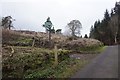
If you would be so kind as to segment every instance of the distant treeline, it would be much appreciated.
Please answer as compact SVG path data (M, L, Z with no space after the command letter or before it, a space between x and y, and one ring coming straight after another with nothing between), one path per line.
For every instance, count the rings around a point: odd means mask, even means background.
M115 5L115 7L111 9L111 13L108 12L108 10L106 10L104 16L103 20L99 21L101 20L95 21L94 25L91 26L90 35L89 37L92 38L97 39L101 41L106 45L120 44L120 2L116 2Z

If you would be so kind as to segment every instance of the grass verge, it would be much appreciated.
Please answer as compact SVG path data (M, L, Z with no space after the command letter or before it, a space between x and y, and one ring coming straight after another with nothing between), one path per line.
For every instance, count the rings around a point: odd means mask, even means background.
M69 51L64 50L59 51L60 54L58 55L63 54L58 58L63 58L58 62L60 63L56 66L54 66L54 62L53 51L51 50L40 48L34 48L34 49L30 47L24 47L14 46L15 51L14 55L10 57L8 55L10 54L5 55L5 58L3 55L3 77L21 78L68 78L72 75L78 70L85 66L89 61L88 59L86 60L76 59L70 58L66 56L68 52ZM95 52L101 52L105 50L106 46L103 46L99 47L93 50L87 49L83 50L84 54L86 51L88 52L92 51L92 53ZM46 53L47 55L47 56L45 55Z
M48 65L49 67L44 68L46 69L41 70L37 70L28 75L25 75L25 78L68 78L72 75L79 69L83 67L83 66L88 62L84 60L84 61L81 60L68 58L68 59L65 60L60 63L55 67L50 65Z
M90 47L86 47L80 48L80 52L85 54L86 52L88 54L99 53L103 52L106 48L108 46L92 46Z

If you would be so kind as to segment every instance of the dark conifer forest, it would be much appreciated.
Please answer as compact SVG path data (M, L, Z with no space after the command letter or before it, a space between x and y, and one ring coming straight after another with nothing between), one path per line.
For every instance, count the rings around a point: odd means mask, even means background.
M120 2L116 2L115 5L115 7L111 9L111 10L110 14L106 8L106 10L104 16L105 17L101 20L99 20L95 21L94 25L91 26L90 35L89 37L92 38L97 39L101 41L106 45L120 44Z

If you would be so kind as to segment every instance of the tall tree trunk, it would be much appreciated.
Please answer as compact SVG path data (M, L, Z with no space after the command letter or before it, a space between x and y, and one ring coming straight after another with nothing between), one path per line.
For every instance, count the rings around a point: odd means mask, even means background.
M52 45L51 40L51 28L49 31L49 37L48 35L49 41L49 47L51 47L51 43Z
M75 37L75 33L72 29L72 37Z
M115 44L117 44L117 37L116 39L117 35L115 35L114 42L115 40Z
M117 43L117 31L115 34L115 39L114 37L115 43L116 45Z
M10 25L9 28L8 26L9 30L11 29Z
M51 32L49 30L49 37L48 35L49 41L50 43L51 41Z

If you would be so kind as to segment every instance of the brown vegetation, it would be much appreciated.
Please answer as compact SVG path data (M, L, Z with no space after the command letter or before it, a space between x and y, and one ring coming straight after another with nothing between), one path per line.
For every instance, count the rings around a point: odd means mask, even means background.
M35 43L34 46L36 47L49 48L50 46L50 44L48 40L48 34L41 32L32 32L28 33L28 30L26 34L26 31L21 31L5 30L3 28L2 33L2 37L3 35L2 39L3 47L4 45L19 46L32 46L33 38L35 39ZM80 38L76 38L75 40L69 39L71 38L60 34L59 35L55 34L52 34L51 39L52 39L51 43L53 44L51 46L53 49L54 45L54 44L58 44L58 48L74 49L80 47L85 47L94 46L101 45L103 44L99 41L94 39ZM32 33L34 34L31 34Z

